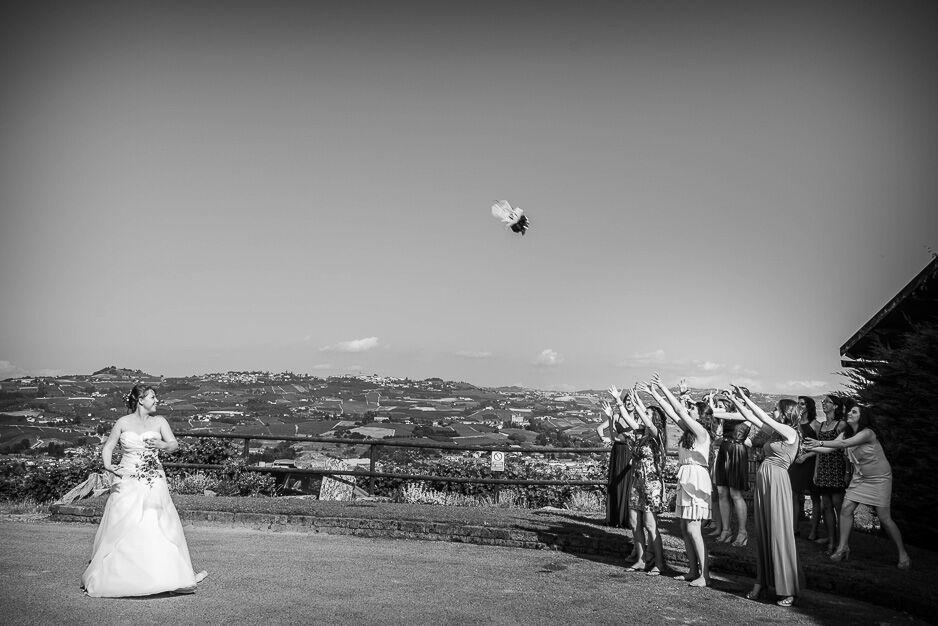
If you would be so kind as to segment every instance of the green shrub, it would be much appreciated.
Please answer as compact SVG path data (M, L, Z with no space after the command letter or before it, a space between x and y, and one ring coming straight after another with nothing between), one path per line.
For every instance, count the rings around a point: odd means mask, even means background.
M41 503L52 501L59 498L75 486L86 480L91 473L103 472L103 464L100 457L88 455L67 459L42 459L26 461L7 459L0 460L0 500L17 500L29 498Z
M545 461L519 455L507 455L504 472L492 473L488 458L463 457L458 459L426 458L414 453L408 456L398 454L392 459L382 461L382 472L418 475L429 475L445 477L464 477L488 479L547 480L606 480L606 453L601 461L591 466L586 475L574 474L565 468L550 465ZM587 491L604 494L604 487L559 485L541 486L513 486L437 481L427 481L423 484L431 491L477 497L487 497L495 503L502 492L517 491L514 505L530 508L538 508L544 506L564 506L574 491ZM400 497L401 479L379 478L375 480L376 496Z

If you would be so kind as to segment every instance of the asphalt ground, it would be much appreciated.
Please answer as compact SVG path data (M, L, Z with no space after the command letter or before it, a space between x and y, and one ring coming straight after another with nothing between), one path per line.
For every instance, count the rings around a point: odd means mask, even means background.
M361 538L339 535L259 531L212 527L185 528L195 568L210 571L195 595L120 599L90 599L79 590L79 578L90 556L95 525L7 521L0 523L0 621L6 624L246 623L257 624L310 623L347 624L601 624L658 623L923 624L904 613L838 596L806 591L795 606L788 609L742 597L753 581L735 577L717 577L712 588L696 589L673 579L626 572L620 565L559 552L453 543Z

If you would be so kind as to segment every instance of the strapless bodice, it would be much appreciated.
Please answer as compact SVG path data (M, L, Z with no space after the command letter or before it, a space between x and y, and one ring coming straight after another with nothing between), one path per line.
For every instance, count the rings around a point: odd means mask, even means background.
M151 439L160 439L160 434L156 431L145 431L142 433L138 433L131 431L124 431L120 436L119 440L121 445L122 455L120 466L125 467L138 464L146 456L155 454L155 451L146 447L146 442Z

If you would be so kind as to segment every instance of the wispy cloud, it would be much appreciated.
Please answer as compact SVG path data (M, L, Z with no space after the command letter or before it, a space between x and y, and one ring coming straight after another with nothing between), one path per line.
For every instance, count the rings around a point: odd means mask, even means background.
M7 377L19 376L24 373L18 366L9 361L4 360L0 360L0 376Z
M52 368L42 368L34 370L26 370L7 360L0 360L0 378L8 378L28 376L37 377L57 377L62 376L66 373L65 370Z
M486 359L491 357L493 353L489 351L457 351L455 354L460 357L471 359Z
M810 392L816 392L832 388L831 384L825 381L815 380L790 380L776 383L776 387L781 391Z
M685 358L669 358L666 352L661 348L651 352L636 353L619 362L617 366L627 368L652 368L663 371L683 375L689 379L694 378L699 380L719 378L718 374L722 375L725 383L726 377L733 377L746 376L751 377L758 376L758 372L738 364L730 365L709 360L705 360Z
M643 367L659 365L665 363L666 352L663 349L659 349L652 352L640 353L636 353L616 364L620 367Z
M31 375L39 377L59 377L65 375L65 370L59 369L47 368L31 371Z
M548 348L541 351L534 360L534 364L540 366L555 366L563 363L564 357L559 353L552 349Z
M334 344L320 347L318 351L329 352L364 352L378 347L379 343L378 337L373 336L359 339L355 339Z

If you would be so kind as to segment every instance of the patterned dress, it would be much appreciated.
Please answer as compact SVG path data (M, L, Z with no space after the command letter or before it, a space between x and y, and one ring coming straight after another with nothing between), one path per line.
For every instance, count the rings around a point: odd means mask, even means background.
M835 452L824 454L817 454L814 481L821 493L841 493L845 491L847 484L847 461L844 453ZM834 440L838 437L839 425L844 422L839 421L837 426L828 430L821 428L818 432L817 439L823 443Z
M629 493L629 508L638 511L650 511L658 514L664 507L664 487L663 480L664 458L662 441L660 436L654 436L647 432L634 443L632 461L633 473Z

